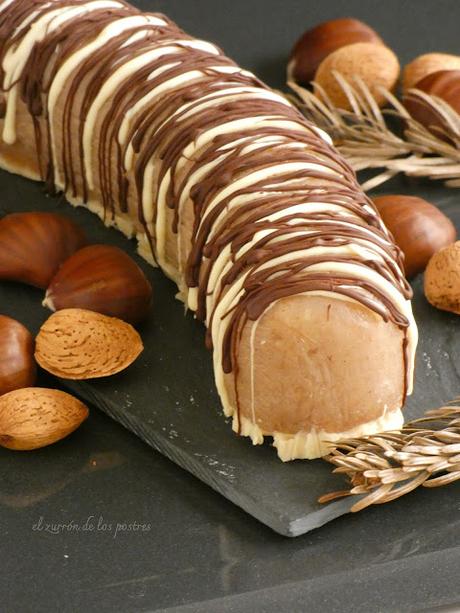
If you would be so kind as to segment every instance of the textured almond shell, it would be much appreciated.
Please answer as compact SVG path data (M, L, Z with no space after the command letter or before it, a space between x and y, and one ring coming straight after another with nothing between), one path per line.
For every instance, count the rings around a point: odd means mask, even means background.
M64 309L53 314L42 326L36 338L35 358L42 368L59 377L76 380L81 380L109 376L124 370L136 359L143 349L142 339L131 325L116 318L106 316L92 311L81 309Z
M340 73L345 79L353 84L353 77L360 77L368 87L379 105L383 105L386 100L379 91L379 87L383 87L388 90L392 90L396 84L399 76L399 62L392 50L380 44L368 43L356 43L341 48L329 55L320 65L315 76L315 82L324 89L335 106L345 109L350 109L348 99L334 76L334 72Z
M30 450L46 446L61 440L77 429L88 416L89 412L87 407L76 398L62 391L44 388L29 387L10 392L0 397L0 445L13 450Z
M427 300L434 306L440 309L452 312L460 315L460 240L440 250L431 258L426 269L424 280L424 289Z

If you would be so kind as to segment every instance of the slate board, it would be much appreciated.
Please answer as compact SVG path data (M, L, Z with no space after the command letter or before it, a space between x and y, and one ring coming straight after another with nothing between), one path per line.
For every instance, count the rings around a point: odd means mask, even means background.
M175 285L136 255L135 244L113 229L107 229L98 218L82 208L74 209L61 198L46 197L42 185L0 171L0 183L2 190L1 215L12 211L44 210L58 212L75 220L85 229L91 241L118 245L136 258L154 286L154 307L151 319L140 329L145 345L143 355L125 372L107 379L88 382L61 382L86 400L94 404L174 462L181 466L278 533L288 536L297 536L318 527L348 511L352 502L346 498L322 507L316 501L321 494L344 487L343 480L331 474L331 467L323 461L299 461L282 464L270 444L253 447L248 439L239 437L232 433L229 420L224 419L214 384L211 357L204 346L204 327L184 311L183 304L175 300ZM460 391L460 352L459 317L432 309L424 298L420 276L414 283L414 310L420 333L414 395L408 400L406 416L412 418L455 397ZM43 292L18 284L2 282L0 286L0 311L21 320L35 333L50 313L40 306ZM418 190L439 205L460 227L460 208L458 192L427 184Z

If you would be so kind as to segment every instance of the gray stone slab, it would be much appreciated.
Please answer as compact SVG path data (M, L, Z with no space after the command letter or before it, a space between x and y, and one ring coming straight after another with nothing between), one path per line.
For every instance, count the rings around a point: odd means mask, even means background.
M150 320L140 329L146 349L136 363L123 373L110 378L88 382L62 382L84 399L94 404L153 447L278 533L288 536L297 536L318 527L347 512L352 504L348 498L324 506L317 503L318 495L343 487L343 480L331 474L331 467L323 461L281 463L269 443L254 448L248 439L233 434L228 420L224 418L214 386L211 357L204 346L204 327L194 319L174 297L176 287L158 271L147 265L135 253L135 244L114 230L105 228L98 218L81 208L73 209L60 198L47 198L41 185L1 172L0 179L3 187L1 213L24 210L39 210L57 211L75 220L84 227L92 241L118 245L136 258L154 286L154 308ZM411 418L456 396L460 388L460 342L458 317L432 309L423 297L422 281L419 277L414 284L414 309L421 336L417 360L415 392L408 402L406 415ZM50 313L40 306L43 292L19 284L1 283L0 288L1 311L23 321L34 333ZM457 193L428 186L424 190L460 225L460 212L457 207Z

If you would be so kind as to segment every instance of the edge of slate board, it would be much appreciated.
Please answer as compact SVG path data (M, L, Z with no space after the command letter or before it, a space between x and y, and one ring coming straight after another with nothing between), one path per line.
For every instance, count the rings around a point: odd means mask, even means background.
M353 502L349 497L322 506L315 502L320 495L343 487L343 480L332 473L331 466L322 461L281 463L267 441L262 447L253 448L249 440L235 435L228 420L223 416L213 379L212 360L203 343L204 327L190 316L184 317L184 306L174 299L175 287L159 270L151 267L136 254L135 244L114 229L106 228L96 216L83 208L73 208L61 199L45 197L41 184L1 172L2 198L0 213L41 210L61 213L74 220L84 228L92 242L102 242L122 247L136 260L154 285L155 309L142 331L146 350L131 368L113 378L83 382L62 381L64 385L95 405L158 451L275 531L286 536L299 536L349 512ZM422 279L420 275L412 285L414 289L414 311L421 333L417 358L415 394L407 400L405 415L407 419L419 416L427 409L452 400L460 389L459 317L432 309L423 296ZM0 291L3 312L21 320L34 334L50 313L39 306L42 298L40 291L23 285L1 283ZM460 228L460 212L457 193L438 186L424 186L415 191L437 203ZM411 497L417 505L417 494Z
M118 406L96 391L83 381L75 382L69 380L59 379L61 384L96 406L113 419L122 425L160 453L208 485L217 492L281 535L289 537L296 537L321 526L338 517L349 512L351 507L358 499L357 497L341 499L325 505L316 511L302 517L292 520L285 516L280 515L278 522L274 513L267 512L250 493L240 487L236 488L232 486L231 482L213 478L213 474L202 458L188 455L160 431L150 434L146 431L143 422L125 410L120 410ZM233 435L230 430L229 436Z

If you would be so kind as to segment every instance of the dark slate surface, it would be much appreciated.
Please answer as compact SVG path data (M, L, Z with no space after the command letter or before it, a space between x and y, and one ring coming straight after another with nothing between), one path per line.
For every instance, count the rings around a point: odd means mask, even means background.
M76 220L86 231L91 241L117 244L136 257L155 288L155 304L152 316L140 330L145 344L144 354L126 372L110 378L85 382L63 382L83 398L93 403L155 448L277 532L289 536L296 536L315 528L348 511L352 499L340 500L326 506L316 503L319 494L337 489L341 482L323 461L281 463L269 444L253 447L248 440L232 433L229 421L224 419L214 387L211 359L203 343L204 330L174 297L175 287L160 272L145 264L135 253L135 244L114 231L105 228L101 221L82 208L74 210L60 198L46 198L41 185L3 173L3 211L40 209L59 212ZM420 277L414 284L414 309L420 332L415 392L408 402L408 417L420 416L425 409L454 398L460 388L460 347L457 316L434 310L424 299ZM35 332L50 313L40 305L41 291L11 283L2 283L0 287L0 298L3 312L19 319ZM458 193L433 190L433 197L442 194L441 208L460 223L460 209L454 210Z
M154 286L154 307L151 318L140 330L145 345L144 354L125 372L110 378L85 382L63 382L83 398L93 403L164 454L278 532L293 536L318 526L347 510L350 502L342 501L326 507L316 504L318 495L339 485L340 480L331 476L329 466L321 461L284 464L277 459L275 450L268 445L253 447L248 439L233 435L229 420L224 419L214 384L211 356L204 346L204 327L189 314L184 315L184 306L174 298L175 286L158 271L144 263L135 253L135 244L113 230L108 230L97 217L82 209L73 209L61 199L44 196L41 185L3 173L1 177L4 187L2 211L28 210L38 207L42 210L57 211L74 219L85 229L91 241L116 244L122 247L137 259ZM2 283L0 287L0 301L3 313L16 317L36 333L50 312L41 306L41 291L11 283Z
M86 424L72 437L50 448L30 454L16 454L0 449L0 542L2 611L269 611L416 611L440 607L459 610L460 516L460 486L455 485L435 491L420 490L399 501L355 515L347 515L293 541L277 535L163 457L95 408ZM259 518L284 532L289 522L280 512L279 488L286 486L284 474L291 480L292 517L300 517L320 492L318 476L328 490L342 483L331 479L327 465L297 462L281 466L271 448L252 448L246 440L235 438L220 414L212 383L210 359L202 348L203 329L183 314L182 306L173 299L173 285L155 273L156 307L150 327L143 334L155 337L155 349L127 373L113 380L113 396L125 415L133 414L135 379L147 372L156 391L147 395L152 421L168 408L178 427L184 427L185 416L192 412L197 418L196 435L187 443L196 471L227 484L226 496L245 487L247 505L258 509ZM460 8L456 0L365 2L354 0L312 4L301 1L212 3L208 0L155 2L148 0L138 5L166 12L191 31L220 43L232 56L276 86L282 85L284 60L294 38L308 25L337 15L355 15L375 25L404 61L428 49L458 52L458 23ZM458 318L432 310L421 296L421 279L416 280L415 312L423 334L418 355L416 392L407 406L411 417L458 394L459 344ZM99 222L82 210L74 210L44 196L39 185L1 173L1 209L59 208L88 227L92 240L102 240ZM37 327L46 314L39 306L42 292L5 284L0 293L1 309ZM460 193L432 185L402 180L389 183L384 190L420 194L436 203L459 224ZM224 441L215 457L202 454L201 424ZM172 419L166 421L162 445L181 462ZM256 490L265 496L263 513L248 492L271 470L272 486ZM126 247L127 242L115 232L104 230L104 240ZM161 327L168 324L185 335L168 336ZM306 530L301 522L291 522L290 533ZM166 386L165 377L174 383L168 390L155 387L155 380ZM99 382L96 389L107 398L106 382ZM345 510L332 506L326 512L336 515ZM242 470L243 457L249 460L246 470Z

